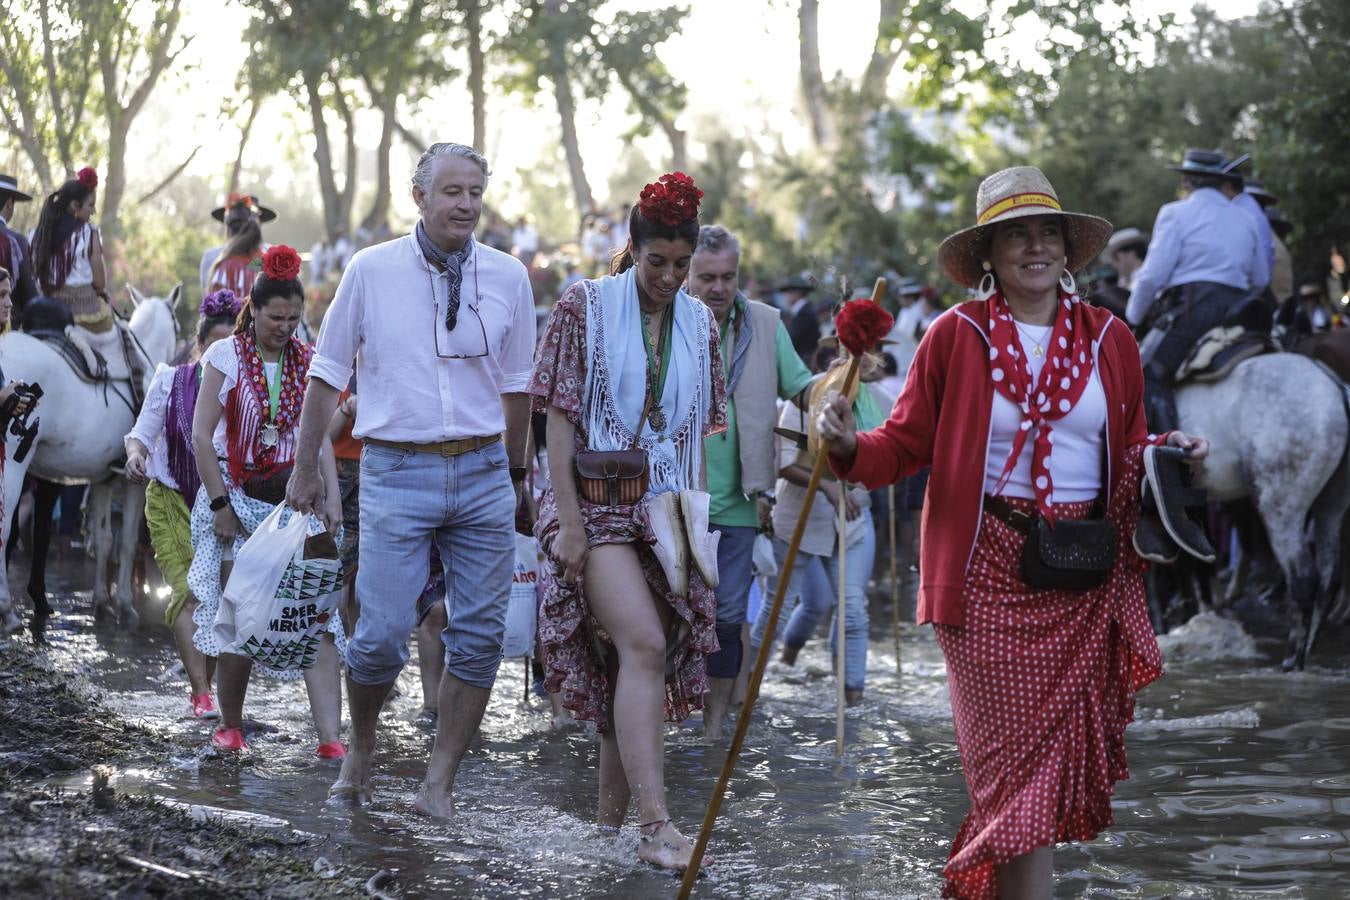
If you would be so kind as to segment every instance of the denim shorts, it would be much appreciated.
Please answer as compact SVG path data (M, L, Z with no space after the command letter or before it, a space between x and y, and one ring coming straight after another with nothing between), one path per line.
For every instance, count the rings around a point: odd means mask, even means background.
M500 662L505 617L513 575L515 492L509 476L505 445L500 441L452 458L368 444L362 452L360 476L360 552L356 587L362 610L348 652L350 677L359 684L374 685L393 682L409 658L408 639L418 620L418 600L427 582L431 545L434 540L444 565L448 623L442 633L447 672L472 686L491 688Z

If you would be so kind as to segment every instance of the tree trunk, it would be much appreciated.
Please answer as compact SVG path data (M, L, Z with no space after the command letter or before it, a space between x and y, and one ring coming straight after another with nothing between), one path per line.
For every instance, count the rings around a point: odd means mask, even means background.
M105 176L99 184L99 224L103 237L103 245L108 266L108 286L113 283L113 272L118 268L121 256L119 239L122 231L120 220L120 206L126 189L126 176L125 167L127 138L131 120L114 119L110 116L108 124L108 159Z
M675 121L662 107L653 101L650 95L639 90L622 67L617 65L610 65L620 83L629 94L642 117L657 124L670 142L672 155L672 168L676 171L688 171L687 142L685 133L675 125Z
M562 139L574 192L578 215L584 215L594 207L593 195L585 173L575 123L575 103L572 92L564 46L557 37L550 35L548 39L548 74L554 85L554 92L559 115ZM561 15L561 0L547 0L545 15Z
M391 150L397 115L397 99L386 96L381 106L381 110L383 118L380 142L377 149L376 172L376 192L369 211L361 223L361 228L373 232L381 222L387 220L391 200L390 163Z
M357 154L354 117L340 86L334 78L334 101L344 125L346 158L345 163L344 182L340 197L340 223L345 231L351 224L357 178ZM385 183L387 191L387 164Z
M239 192L240 183L244 153L261 104L257 98L251 98L250 105L250 110L245 122L241 129L240 138L235 159L231 167L226 195Z
M481 29L481 0L464 0L466 17L465 26L467 31L469 64L468 81L471 96L473 124L473 147L479 152L486 155L486 132L485 57Z
M898 46L894 47L889 33L888 24L899 18L901 11L901 0L881 0L875 41L872 54L863 76L860 88L860 98L864 106L874 106L884 100L887 82L900 54Z
M818 31L819 0L801 0L799 11L800 75L803 94L811 127L812 137L817 147L824 147L831 142L833 136L819 54Z
M332 155L328 132L324 119L324 103L319 90L319 81L322 77L322 72L307 71L302 74L316 143L314 156L324 214L325 233L331 237L340 221L340 200L333 176Z

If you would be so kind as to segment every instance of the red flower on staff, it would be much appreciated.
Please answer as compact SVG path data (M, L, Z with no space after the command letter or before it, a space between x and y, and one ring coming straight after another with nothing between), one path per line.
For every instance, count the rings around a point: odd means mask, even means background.
M871 350L883 339L893 326L894 320L890 313L871 300L855 300L845 304L836 318L836 331L840 342L850 354L856 357Z
M287 281L297 279L301 266L301 259L296 250L284 244L278 244L268 249L262 256L262 272L268 278L275 281Z
M695 184L692 178L683 172L675 172L662 175L657 182L646 185L641 192L638 205L640 214L649 221L675 228L697 218L700 200L705 195Z
M96 171L91 167L83 167L76 174L76 178L82 186L91 191L96 189L98 185L98 177Z

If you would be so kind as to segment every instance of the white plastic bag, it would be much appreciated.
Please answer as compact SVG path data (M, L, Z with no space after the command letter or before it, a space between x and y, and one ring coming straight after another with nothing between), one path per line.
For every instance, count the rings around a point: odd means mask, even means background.
M778 574L778 565L775 554L773 540L768 534L760 533L755 538L752 551L752 569L755 574L765 577L772 577Z
M236 632L253 632L266 625L273 601L286 568L298 550L303 548L307 530L307 517L293 513L285 526L280 525L281 514L285 506L283 502L277 505L259 525L235 554L235 561L228 580L223 589L221 608L233 606L233 627Z
M335 539L321 540L318 534L312 544L307 545L311 517L293 513L287 526L278 527L280 504L241 548L214 624L215 635L224 650L251 657L255 662L277 669L307 669L316 661L323 633L327 631L341 596L342 570ZM272 582L272 568L284 552L280 575ZM256 539L259 545L249 552Z
M539 563L539 552L537 540L531 536L515 534L515 559L512 584L506 618L503 642L503 657L533 656L534 652L537 615L537 594Z

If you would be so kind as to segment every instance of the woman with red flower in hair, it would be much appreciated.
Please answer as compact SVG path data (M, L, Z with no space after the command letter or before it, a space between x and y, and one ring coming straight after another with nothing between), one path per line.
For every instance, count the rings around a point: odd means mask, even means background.
M93 168L85 167L48 197L42 207L32 241L34 272L44 294L60 299L70 306L76 323L94 333L106 332L112 327L113 317L106 290L106 271L99 231L90 221L95 209L98 178Z
M193 644L205 655L217 658L217 688L221 719L211 741L217 749L231 751L247 749L242 727L242 708L253 660L223 650L212 628L222 601L222 567L283 498L296 451L297 428L312 349L294 336L304 304L299 255L289 246L275 245L263 255L261 272L241 310L231 339L217 342L203 355L201 383L192 423L192 445L201 482L190 520L194 553L187 584L200 603L192 615L197 627ZM332 616L315 665L303 671L319 741L317 756L337 759L347 752L339 739L341 700L338 665L345 642L339 616ZM328 489L321 517L324 526L335 534L342 519L332 445L324 444L320 466ZM271 675L294 678L300 671L263 669Z
M536 531L547 557L541 576L543 599L539 629L547 672L545 683L579 719L593 722L601 735L598 825L616 834L636 794L640 838L638 856L655 865L679 870L688 864L693 847L672 823L666 806L663 765L664 721L681 721L700 706L707 687L706 656L716 650L715 545L707 542L707 500L702 438L725 429L725 400L715 318L705 305L682 290L699 233L698 206L702 194L687 175L674 172L645 187L630 215L630 239L612 263L613 275L572 285L554 308L542 338L530 387L538 412L546 413L552 486L543 499ZM645 493L638 478L597 493L574 476L592 462L626 451L640 455L647 480Z

